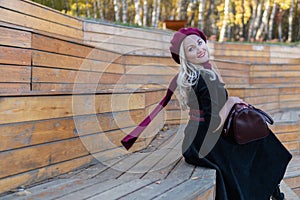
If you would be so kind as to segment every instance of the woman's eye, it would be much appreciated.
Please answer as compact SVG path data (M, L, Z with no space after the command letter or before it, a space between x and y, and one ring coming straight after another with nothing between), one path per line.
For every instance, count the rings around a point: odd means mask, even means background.
M193 49L195 48L191 47L187 50L191 52L192 50L193 52Z
M202 46L202 41L200 39L198 42L199 47L201 44Z

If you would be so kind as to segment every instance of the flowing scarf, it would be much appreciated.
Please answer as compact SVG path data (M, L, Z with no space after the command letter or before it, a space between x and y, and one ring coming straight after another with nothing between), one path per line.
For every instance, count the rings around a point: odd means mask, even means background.
M122 145L128 150L129 150L141 134L144 130L157 115L168 103L170 100L174 92L177 87L177 83L178 73L172 80L169 86L165 96L159 103L155 108L139 125L132 131L121 140ZM209 62L205 62L203 66L207 69L211 69L211 65Z

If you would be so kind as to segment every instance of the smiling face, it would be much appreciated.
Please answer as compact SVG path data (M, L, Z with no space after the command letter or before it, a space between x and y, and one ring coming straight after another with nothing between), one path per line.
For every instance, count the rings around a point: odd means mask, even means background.
M191 63L196 64L202 64L208 61L209 59L208 53L207 46L204 40L200 37L196 35L188 35L183 41L183 46L185 53L186 60Z

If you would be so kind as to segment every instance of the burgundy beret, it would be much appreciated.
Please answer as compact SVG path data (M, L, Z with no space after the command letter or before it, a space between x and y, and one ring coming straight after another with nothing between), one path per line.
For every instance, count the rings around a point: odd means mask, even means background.
M171 41L171 42L170 50L172 57L176 63L180 64L179 53L181 44L185 37L189 35L196 35L200 37L206 42L207 42L206 36L202 31L197 28L193 28L191 27L189 28L182 28L175 33Z

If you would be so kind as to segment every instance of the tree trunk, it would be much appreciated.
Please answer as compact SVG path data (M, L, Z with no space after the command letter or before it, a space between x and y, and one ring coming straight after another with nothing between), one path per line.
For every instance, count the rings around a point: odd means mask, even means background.
M264 36L267 32L267 28L268 20L270 5L270 1L268 0L265 5L265 8L262 19L262 22L256 35L256 40L264 39Z
M123 23L127 23L127 17L128 7L127 0L122 0L122 21Z
M142 24L142 23L140 15L140 0L134 0L135 14L135 23L139 25L140 27Z
M97 17L97 10L96 1L93 1L93 7L94 15L94 19L98 18Z
M198 28L202 30L204 29L204 19L205 21L204 17L204 13L206 1L204 0L199 0L198 15Z
M292 42L292 38L293 26L293 16L294 4L294 0L291 0L291 5L289 11L289 21L288 19L289 23L288 38L287 42Z
M195 20L195 15L197 7L196 3L198 2L194 1L190 1L187 9L188 10L192 13L191 14L189 17L187 16L188 17L187 24L189 26L197 26L199 25L194 23L196 23Z
M210 20L209 19L210 24L209 22L210 26L208 27L211 27L211 32L213 35L217 35L217 27L215 23L215 19L214 14L215 9L216 5L215 7L216 0L211 0L210 3L210 13L208 17Z
M262 11L262 0L259 0L258 4L257 9L255 20L254 22L253 33L251 37L255 37L256 33L260 23Z
M279 14L279 18L278 23L279 21L278 28L279 41L282 42L282 12L283 12L281 8L280 7Z
M248 30L248 41L250 41L253 35L254 28L255 20L256 22L256 17L258 6L257 7L258 3L257 0L253 0L255 1L252 1L253 7L251 18L251 22Z
M176 18L178 20L186 20L187 18L187 10L190 0L179 0L177 12L178 14Z
M229 19L229 5L230 1L229 0L225 0L224 15L222 26L220 33L219 40L219 42L223 42L224 40L225 35L228 21Z
M90 18L90 13L89 6L89 2L90 1L86 0L86 17L89 18Z
M275 0L274 3L271 14L269 22L269 27L268 36L268 40L272 40L273 39L272 34L273 36L273 27L276 13L277 5L277 1Z
M161 0L157 0L157 8L155 9L157 9L156 13L157 17L156 15L155 27L157 28L158 26L158 22L160 18L160 12L161 4Z
M144 0L143 5L143 25L146 26L147 26L148 12L148 1L146 0Z
M160 5L161 1L159 0L154 0L153 3L152 19L152 23L151 23L153 27L157 28L158 26L158 21L160 13Z
M69 9L67 0L64 0L64 13L68 13L67 12Z
M78 0L76 0L76 16L78 17L80 14L79 9Z
M119 6L119 1L117 0L112 1L114 2L114 7L115 17L115 21L120 22L120 18L119 14L121 13L119 13L120 9L119 8L120 4Z
M103 20L104 18L102 7L100 3L101 3L100 0L97 0L97 6L99 14L100 19Z
M157 14L156 16L157 8L156 10L157 6L157 0L153 0L153 3L152 16L151 24L154 28L155 26L156 18Z

